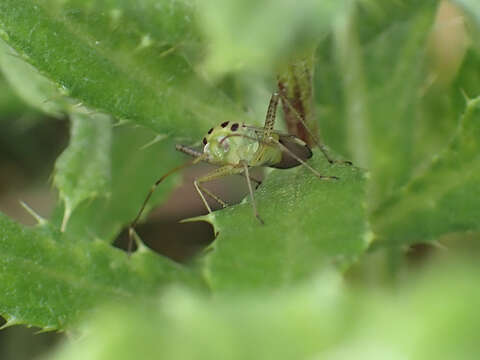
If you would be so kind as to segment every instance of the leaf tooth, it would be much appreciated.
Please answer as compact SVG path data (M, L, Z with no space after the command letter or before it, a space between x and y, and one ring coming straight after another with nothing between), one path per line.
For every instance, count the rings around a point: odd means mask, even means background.
M69 207L67 200L65 203L65 209L63 218L61 226L61 232L65 232L68 221L70 218L72 211L70 205Z
M12 326L21 324L21 322L14 316L1 315L5 318L6 322L6 323L1 326L0 325L0 330L3 330L7 328Z
M55 331L59 330L59 327L57 326L48 325L41 328L37 331L36 330L35 335L38 335L44 333Z
M204 215L189 218L183 219L179 221L180 223L195 222L200 221L204 221L214 225L214 221L215 215L212 213Z
M143 150L154 145L159 142L167 138L168 136L165 134L159 134L155 136L153 140L150 141L141 147L140 150Z

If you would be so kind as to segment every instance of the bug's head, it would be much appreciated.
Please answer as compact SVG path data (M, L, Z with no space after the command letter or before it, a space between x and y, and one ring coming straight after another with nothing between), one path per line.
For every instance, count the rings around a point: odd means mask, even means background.
M238 162L244 155L245 150L251 151L252 141L237 135L245 135L246 129L244 125L234 122L225 121L216 127L210 129L207 134L203 139L204 153L208 154L209 162L221 164Z
M226 121L216 127L210 129L207 134L202 140L204 148L204 153L208 154L211 161L222 160L230 150L230 142L227 137L232 133L232 126L235 132L238 128L237 123L231 125L230 122Z

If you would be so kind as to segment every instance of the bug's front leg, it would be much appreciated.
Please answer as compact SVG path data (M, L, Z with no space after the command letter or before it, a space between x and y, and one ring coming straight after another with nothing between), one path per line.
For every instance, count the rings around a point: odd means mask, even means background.
M251 178L249 174L249 169L248 164L244 161L242 161L241 164L243 168L248 187L251 198L254 215L259 221L263 226L264 222L260 217L257 210L256 205L254 194L251 182Z
M194 185L206 208L209 213L213 213L212 212L211 208L206 199L204 193L216 201L224 207L228 206L226 202L200 184L204 183L231 175L239 174L243 172L243 168L239 168L231 165L225 165L210 172L194 180Z
M129 237L128 248L127 250L129 255L131 254L132 248L133 243L135 239L139 239L135 232L135 228L143 213L149 200L159 185L168 177L174 173L186 167L196 163L203 159L203 154L199 154L201 155L192 161L187 162L171 170L158 179L152 186L145 199L139 211L134 219L131 223L129 227Z

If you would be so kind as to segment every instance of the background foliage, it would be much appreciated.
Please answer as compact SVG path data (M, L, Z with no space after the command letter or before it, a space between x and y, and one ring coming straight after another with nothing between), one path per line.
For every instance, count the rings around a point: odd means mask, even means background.
M49 214L29 208L38 224L30 228L1 213L0 219L0 313L8 326L19 324L74 334L46 358L120 358L162 356L166 358L345 358L361 353L371 358L477 357L474 335L478 333L476 280L480 216L480 69L479 43L480 7L475 1L304 1L297 5L287 1L246 1L198 2L187 0L152 1L3 0L0 4L0 88L0 139L5 187L15 179L10 163L21 159L37 182L45 182L49 172L59 197ZM149 187L160 175L181 163L185 157L176 153L174 143L196 145L208 129L226 120L260 125L279 73L306 56L313 75L312 117L335 158L351 159L355 165L329 164L318 150L310 163L322 173L339 176L339 181L319 181L304 168L270 171L256 194L259 211L266 223L262 227L252 215L249 200L189 221L206 221L212 225L216 239L192 260L179 264L141 244L132 257L112 245L137 212ZM68 144L61 154L46 153L38 130L66 118L70 125ZM165 201L180 178L175 176L162 183L147 210ZM48 134L54 143L65 142L54 132ZM19 359L20 350L13 348L12 353Z

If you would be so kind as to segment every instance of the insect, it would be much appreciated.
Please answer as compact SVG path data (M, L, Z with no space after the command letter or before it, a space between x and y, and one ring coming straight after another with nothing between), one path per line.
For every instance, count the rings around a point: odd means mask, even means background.
M129 232L129 254L133 242L134 230L150 198L155 190L165 178L183 168L203 161L220 167L194 180L194 186L209 213L213 212L205 196L219 203L222 207L228 207L227 203L202 185L213 180L232 175L244 175L247 183L254 215L260 223L264 223L258 213L254 197L252 181L259 186L261 182L250 175L250 168L259 167L268 167L286 169L298 166L304 166L320 179L325 180L339 179L334 176L323 176L306 162L313 155L311 150L307 144L293 135L287 134L274 130L279 94L273 93L268 108L263 128L233 122L225 121L218 126L210 129L203 139L203 149L199 150L183 145L177 145L176 149L194 158L193 160L173 169L161 177L154 183L137 215L130 225Z

